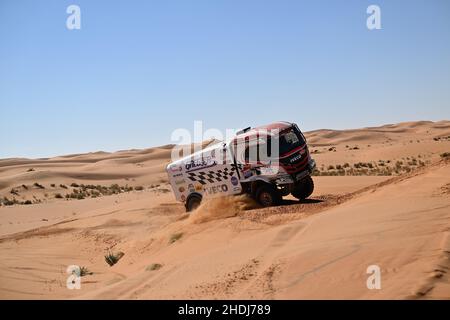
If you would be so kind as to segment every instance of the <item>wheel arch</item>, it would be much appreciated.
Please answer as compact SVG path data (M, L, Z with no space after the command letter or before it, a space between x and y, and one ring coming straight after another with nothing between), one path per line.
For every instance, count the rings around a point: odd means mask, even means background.
M203 199L203 195L197 192L192 192L194 193L189 194L187 198L186 197L185 206L188 211L188 205L190 200L195 197L196 199L197 197L200 201L200 203Z
M260 178L256 179L251 182L250 183L250 192L252 197L256 197L256 193L259 188L263 185L272 185L272 183L268 180L263 178Z

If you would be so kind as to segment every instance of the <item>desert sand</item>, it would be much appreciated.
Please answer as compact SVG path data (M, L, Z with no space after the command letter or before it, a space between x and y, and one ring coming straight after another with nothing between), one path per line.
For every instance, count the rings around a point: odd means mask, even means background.
M69 155L45 159L0 159L0 299L450 299L450 159L440 155L450 151L450 121L431 122L422 121L351 130L321 130L305 133L319 170L314 178L316 189L312 197L303 203L288 197L280 207L261 208L244 196L208 201L190 215L186 214L182 204L176 202L168 184L164 168L170 161L171 145L149 149ZM88 273L82 277L80 291L66 288L67 267L71 265L83 266ZM377 264L381 270L381 290L369 290L366 285L367 267ZM125 255L112 267L105 262L105 254L121 252Z

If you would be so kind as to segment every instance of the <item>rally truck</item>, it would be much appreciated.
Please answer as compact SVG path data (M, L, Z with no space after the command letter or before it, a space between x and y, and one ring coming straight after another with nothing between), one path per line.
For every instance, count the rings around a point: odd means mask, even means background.
M184 203L188 212L195 210L204 199L211 197L248 194L265 207L279 204L284 196L291 195L300 200L308 198L313 192L314 184L311 175L316 165L309 152L305 137L296 124L287 122L277 122L271 124L254 128L250 127L237 132L235 137L226 142L218 142L191 154L181 158L169 164L166 169L174 193L177 200Z

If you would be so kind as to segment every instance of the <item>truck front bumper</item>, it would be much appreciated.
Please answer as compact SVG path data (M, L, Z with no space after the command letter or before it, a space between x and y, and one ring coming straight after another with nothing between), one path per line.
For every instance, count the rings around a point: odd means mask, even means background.
M294 175L286 174L278 175L276 179L275 178L275 183L278 185L292 184L303 179L308 176L312 174L312 173L316 167L316 163L314 159L310 159L308 163L308 166L302 171Z
M316 165L315 160L311 159L308 164L308 165L307 169L299 173L295 176L295 181L299 181L312 174L312 173L316 167Z

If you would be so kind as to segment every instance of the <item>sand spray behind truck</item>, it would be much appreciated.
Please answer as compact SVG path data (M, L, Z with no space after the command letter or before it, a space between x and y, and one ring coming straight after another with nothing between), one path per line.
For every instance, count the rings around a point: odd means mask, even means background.
M204 223L210 221L232 217L236 216L240 213L246 210L256 209L261 207L256 201L247 195L239 195L237 196L232 196L213 198L208 199L201 204L192 214L190 217L190 221L195 224Z

